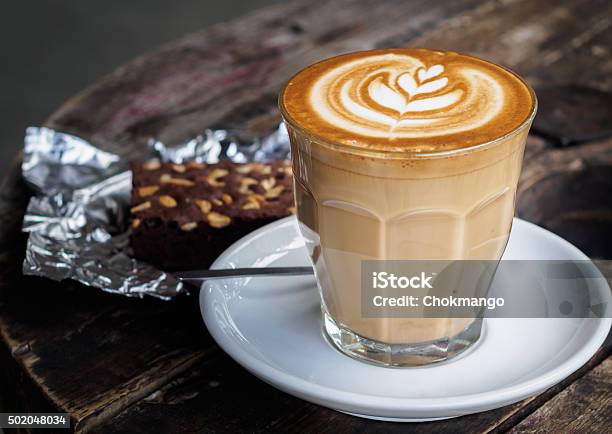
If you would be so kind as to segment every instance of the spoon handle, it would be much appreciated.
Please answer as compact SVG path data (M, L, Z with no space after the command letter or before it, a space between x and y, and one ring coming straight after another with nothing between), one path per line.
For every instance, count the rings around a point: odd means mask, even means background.
M211 270L196 270L172 273L181 281L194 281L223 278L230 278L250 276L289 276L310 275L314 274L312 266L303 266L301 267L272 267L250 268L217 269Z

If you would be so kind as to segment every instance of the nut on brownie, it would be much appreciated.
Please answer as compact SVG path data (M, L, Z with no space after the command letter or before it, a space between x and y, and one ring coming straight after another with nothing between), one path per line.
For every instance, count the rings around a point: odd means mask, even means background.
M290 163L286 161L241 164L228 161L223 161L216 164L190 163L180 164L162 163L157 160L132 163L133 185L131 204L131 232L130 243L135 257L167 271L207 268L220 253L232 243L258 227L294 213L293 184Z

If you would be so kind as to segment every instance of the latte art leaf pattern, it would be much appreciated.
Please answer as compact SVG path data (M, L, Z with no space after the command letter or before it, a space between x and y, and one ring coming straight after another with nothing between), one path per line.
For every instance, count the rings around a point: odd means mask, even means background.
M517 127L529 117L535 107L534 100L528 86L512 73L498 66L476 58L455 53L420 49L390 49L353 53L326 60L307 68L290 80L282 97L290 117L333 140L338 140L354 146L383 147L385 143L400 147L404 144L421 149L460 147L489 140Z
M414 99L417 95L424 95L436 92L446 87L449 81L446 77L436 79L444 70L443 65L435 65L427 69L422 68L417 71L417 80L408 72L400 75L397 80L397 84L400 89L404 91L406 95L403 95L401 91L393 89L392 85L387 84L381 79L377 79L370 84L368 89L370 97L377 103L382 106L395 110L401 115L407 112L414 111L420 111L443 108L456 102L460 97L460 93L456 92L452 95L449 94L445 97L430 97L427 99L420 99L418 104Z
M425 137L438 134L442 131L449 133L465 131L479 127L497 115L504 102L503 89L494 79L476 68L463 67L449 68L441 64L428 65L416 57L404 55L378 55L343 64L322 75L314 84L311 91L311 103L313 110L321 114L324 119L338 127L373 137Z

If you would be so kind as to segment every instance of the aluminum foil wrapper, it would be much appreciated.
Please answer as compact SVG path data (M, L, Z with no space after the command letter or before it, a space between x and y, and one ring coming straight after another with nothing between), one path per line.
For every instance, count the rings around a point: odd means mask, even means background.
M128 160L121 156L107 152L80 138L46 128L31 127L26 130L24 156L22 167L23 176L36 192L29 203L23 222L23 231L29 234L23 268L24 274L42 276L55 280L72 279L108 292L132 296L150 295L162 299L170 299L188 289L172 275L131 257L129 247L129 210L131 190L131 174ZM267 136L246 142L225 130L207 130L202 134L186 142L170 147L154 139L140 150L130 150L130 159L146 159L156 157L164 161L179 163L190 161L214 163L222 159L229 159L236 162L263 161L289 158L289 144L286 128L281 124L277 130Z

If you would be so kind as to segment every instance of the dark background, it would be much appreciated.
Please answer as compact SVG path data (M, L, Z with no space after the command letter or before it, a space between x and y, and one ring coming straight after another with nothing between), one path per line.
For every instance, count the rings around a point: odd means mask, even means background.
M0 176L4 174L12 160L22 146L24 131L27 126L40 124L64 101L105 74L139 54L187 34L276 2L272 0L225 0L221 1L191 0L107 0L3 0L0 10L0 53Z

